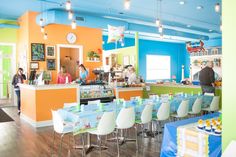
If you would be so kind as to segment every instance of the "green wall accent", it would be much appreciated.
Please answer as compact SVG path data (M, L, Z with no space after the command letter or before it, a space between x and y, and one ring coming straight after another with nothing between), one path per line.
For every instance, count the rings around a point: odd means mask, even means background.
M178 87L180 86L176 87L166 86L161 86L151 85L150 87L150 91L146 91L146 89L142 90L144 91L143 96L144 98L148 98L149 96L149 94L154 93L159 95L164 94L169 94L171 92L173 94L180 92L182 92L190 94L193 92L193 94L199 94L197 93L201 92L201 88L199 86L199 88L183 87ZM216 89L216 93L215 94L221 97L222 97L221 89ZM221 107L221 102L220 105Z
M137 60L136 51L135 53L136 49L133 45L133 47L130 47L118 49L115 51L118 52L118 62L117 60L118 64L124 65L123 64L123 57L126 56L134 56L135 58L135 60Z
M136 59L137 57L136 62L136 68L135 66L136 70L136 73L138 76L139 72L139 58L138 60L139 54L139 36L138 32L135 32L135 45L136 51L135 49L136 53Z
M222 50L223 50L222 55L223 53L222 61L223 67L222 65L223 87L223 98L222 102L223 106L222 113L222 122L223 126L222 135L222 142L223 149L224 151L227 146L232 140L236 140L236 127L235 123L236 115L236 96L235 92L236 86L236 80L235 82L236 74L234 70L236 66L236 60L235 62L236 56L235 49L236 23L234 15L236 14L235 5L236 7L236 1L234 0L223 0L222 3L222 20L223 24L222 29L222 36L223 42L222 40L223 45Z
M17 41L17 29L7 28L1 28L0 31L0 42L9 43L16 43Z

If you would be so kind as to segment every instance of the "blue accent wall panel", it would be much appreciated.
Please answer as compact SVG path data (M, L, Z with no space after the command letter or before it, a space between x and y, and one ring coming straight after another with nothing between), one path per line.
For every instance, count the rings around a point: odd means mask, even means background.
M118 43L117 45L117 48L124 48L126 47L135 46L135 39L133 38L126 38L128 37L124 38L124 46L122 47L121 44L122 43ZM103 48L105 50L109 50L116 49L116 44L114 43L107 43L108 39L108 36L103 36L103 43L104 41Z

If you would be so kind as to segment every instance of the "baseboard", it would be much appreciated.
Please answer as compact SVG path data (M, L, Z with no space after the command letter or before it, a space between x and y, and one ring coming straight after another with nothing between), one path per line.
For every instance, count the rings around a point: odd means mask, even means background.
M21 120L22 119L28 123L32 126L36 128L42 127L51 126L53 125L52 120L42 121L37 122L33 120L27 116L21 113L20 118L21 116Z

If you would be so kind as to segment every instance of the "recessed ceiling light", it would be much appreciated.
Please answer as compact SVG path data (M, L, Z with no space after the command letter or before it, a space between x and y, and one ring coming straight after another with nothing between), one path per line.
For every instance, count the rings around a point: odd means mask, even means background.
M195 8L198 10L204 9L203 8L203 6L200 5Z
M192 25L187 25L188 28L192 27L190 26Z
M212 32L214 30L209 29L209 32Z
M185 1L179 1L180 6L181 5L184 5L185 3Z
M216 13L220 12L221 7L219 3L216 3L215 6L215 12L218 12Z

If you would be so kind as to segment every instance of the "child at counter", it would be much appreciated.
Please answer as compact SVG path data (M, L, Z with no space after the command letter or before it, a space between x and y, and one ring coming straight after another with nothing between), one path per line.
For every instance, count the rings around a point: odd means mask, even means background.
M57 80L57 84L62 84L69 83L73 80L72 79L70 74L66 72L66 70L64 66L62 66L59 73L58 72Z
M86 81L88 77L88 72L83 64L80 64L79 67L80 72L79 75L79 79L82 83L86 83Z

